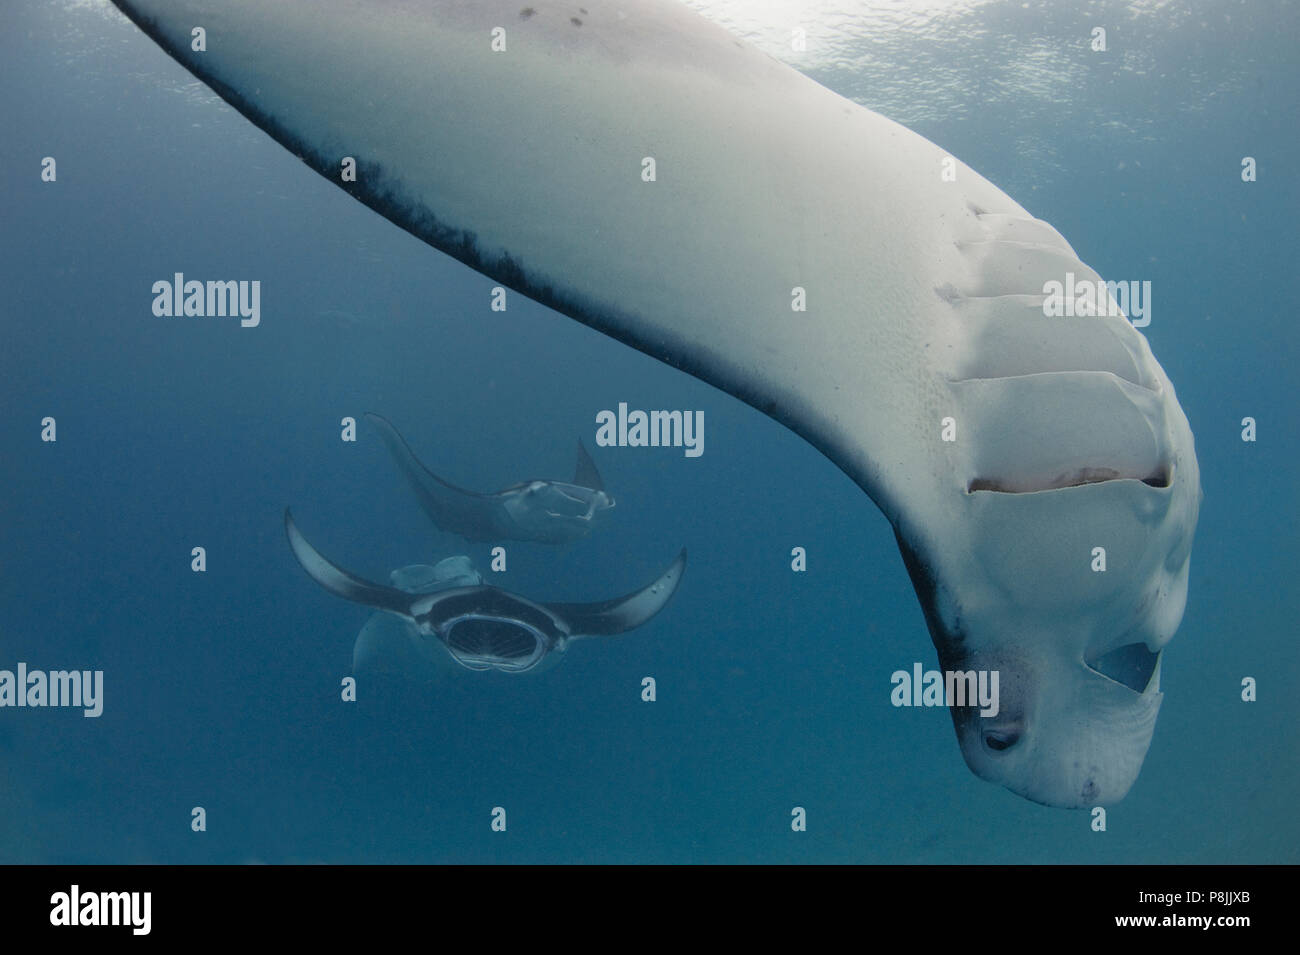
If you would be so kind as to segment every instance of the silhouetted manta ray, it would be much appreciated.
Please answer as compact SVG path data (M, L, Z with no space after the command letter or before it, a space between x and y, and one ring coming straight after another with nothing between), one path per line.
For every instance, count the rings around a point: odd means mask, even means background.
M569 640L614 635L639 627L655 616L675 593L685 567L687 552L683 549L673 563L649 585L617 598L596 603L542 603L490 585L458 586L432 592L405 590L367 581L335 565L316 550L299 531L288 508L283 521L292 551L307 574L327 591L354 602L388 612L407 622L431 647L436 640L459 665L472 670L529 671L540 666L550 653L565 651Z
M505 285L731 393L803 435L857 482L890 519L944 669L1000 671L1000 713L986 720L965 706L951 709L963 755L974 772L1039 803L1079 808L1120 800L1139 773L1160 704L1158 655L1181 621L1200 492L1192 434L1169 381L1140 334L1122 316L1046 319L1042 305L1047 281L1100 281L1056 231L932 142L828 90L672 2L511 0L401 0L372 5L346 0L114 0L165 50L310 166L407 231ZM357 159L357 181L339 181L343 157ZM192 30L206 28L206 51L192 50ZM790 310L795 287L806 292L807 311ZM1095 548L1105 548L1106 571L1093 571Z
M439 528L474 541L497 542L507 540L557 544L571 542L588 535L597 514L614 506L614 499L604 491L602 479L585 448L579 440L575 476L572 483L544 480L528 480L494 493L479 493L459 488L436 475L422 465L395 427L382 416L368 412L365 417L374 425L426 513Z

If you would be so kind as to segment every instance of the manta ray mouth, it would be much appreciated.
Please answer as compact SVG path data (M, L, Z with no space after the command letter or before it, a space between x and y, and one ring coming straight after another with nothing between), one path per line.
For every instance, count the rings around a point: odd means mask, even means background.
M1159 651L1153 652L1147 648L1145 644L1138 642L1124 645L1085 662L1089 669L1108 679L1125 686L1137 693L1144 693L1149 687L1160 657Z
M588 499L579 498L555 487L556 496L551 499L551 506L545 509L545 513L551 518L591 522L598 511L606 507L612 507L612 499L600 492L592 495ZM606 499L611 503L605 504Z
M536 666L547 653L547 643L543 634L515 619L474 615L467 615L450 620L443 628L443 642L456 661L468 669L475 670L495 669L510 672L520 672Z

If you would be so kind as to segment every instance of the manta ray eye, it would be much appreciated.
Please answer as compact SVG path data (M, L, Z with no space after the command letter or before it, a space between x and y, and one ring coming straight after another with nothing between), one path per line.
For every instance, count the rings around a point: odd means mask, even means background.
M1014 731L988 731L984 733L984 740L986 747L997 752L1001 752L1010 749L1020 740L1020 734Z

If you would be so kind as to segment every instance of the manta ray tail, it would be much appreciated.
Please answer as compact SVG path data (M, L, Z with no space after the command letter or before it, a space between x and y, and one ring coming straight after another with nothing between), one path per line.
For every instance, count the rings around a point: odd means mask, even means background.
M286 533L293 553L308 575L327 591L354 602L390 612L409 619L412 596L394 588L366 581L336 566L316 550L299 531L292 518L290 510L286 508L284 521Z
M670 567L644 588L614 599L595 603L571 604L547 603L546 607L568 623L572 637L588 637L613 635L639 627L657 614L667 603L679 585L686 562L687 553L684 547Z
M579 487L584 487L592 490L601 491L605 490L602 479L594 463L580 438L578 442L577 460L573 484Z

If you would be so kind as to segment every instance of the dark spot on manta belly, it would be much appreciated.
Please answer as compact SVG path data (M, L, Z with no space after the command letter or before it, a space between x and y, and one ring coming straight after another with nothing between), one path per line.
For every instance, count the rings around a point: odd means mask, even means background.
M524 7L519 12L519 18L525 20L530 18L536 14L536 10L531 7Z
M1098 788L1094 780L1089 779L1082 788L1081 794L1084 800L1089 800L1093 799L1097 796Z
M577 17L571 17L570 20L571 24L578 27L582 26L582 20Z

